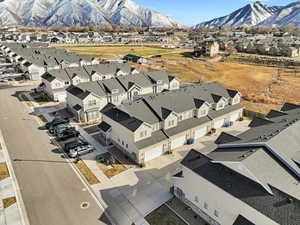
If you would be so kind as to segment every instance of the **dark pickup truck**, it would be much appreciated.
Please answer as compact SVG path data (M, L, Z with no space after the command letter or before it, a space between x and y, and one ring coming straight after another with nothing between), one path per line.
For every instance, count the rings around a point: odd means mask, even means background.
M67 119L62 119L58 117L56 117L51 121L46 123L45 126L47 130L48 128L48 130L55 127L56 126L61 124L65 124L69 122L69 120Z

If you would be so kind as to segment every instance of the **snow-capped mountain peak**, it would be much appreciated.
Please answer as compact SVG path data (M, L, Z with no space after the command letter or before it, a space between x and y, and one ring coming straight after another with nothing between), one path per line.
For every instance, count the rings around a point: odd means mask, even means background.
M281 7L276 13L259 24L259 25L264 26L285 26L289 24L296 25L294 26L300 27L300 1L296 1L296 2L290 4L284 7Z
M229 27L250 26L254 26L258 24L273 15L273 14L277 12L277 11L276 7L269 7L265 5L258 1L251 3L242 8L241 8L226 16L218 18L205 22L199 24L195 26L195 28L202 27L223 27L227 26Z
M182 27L179 23L169 17L152 10L147 9L137 4L131 0L21 0L5 0L0 3L0 18L3 25L15 25L15 24L27 26L76 26L99 25L114 24L126 26L155 27Z

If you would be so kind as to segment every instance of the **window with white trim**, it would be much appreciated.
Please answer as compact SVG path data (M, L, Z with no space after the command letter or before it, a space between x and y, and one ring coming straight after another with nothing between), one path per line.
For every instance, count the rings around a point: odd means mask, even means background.
M214 210L214 216L219 217L219 212L216 210Z
M204 207L207 211L208 209L208 205L205 201L204 203Z

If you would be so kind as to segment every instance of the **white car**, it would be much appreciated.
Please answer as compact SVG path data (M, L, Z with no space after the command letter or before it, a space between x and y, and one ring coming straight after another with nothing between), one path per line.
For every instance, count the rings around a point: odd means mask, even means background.
M75 158L82 155L93 152L95 150L93 146L89 145L84 145L86 146L78 146L70 150L68 154L70 158Z

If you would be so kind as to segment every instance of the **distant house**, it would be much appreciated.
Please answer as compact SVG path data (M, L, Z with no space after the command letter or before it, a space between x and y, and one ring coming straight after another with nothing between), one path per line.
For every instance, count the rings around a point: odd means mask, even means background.
M61 41L58 37L52 37L50 40L51 43L57 43Z
M208 56L212 57L217 55L218 53L219 55L219 49L220 47L217 41L205 41L200 43L199 43L195 46L194 50L194 54L196 57L201 56Z
M65 102L67 93L65 89L71 85L77 85L81 83L93 81L97 81L109 79L119 76L126 76L126 75L138 73L139 72L128 64L109 63L111 64L106 64L86 65L78 67L63 68L53 70L49 70L42 75L42 82L44 86L43 90L47 96L51 99L56 101Z
M140 56L131 54L129 54L125 56L124 55L123 60L124 60L136 63L142 64L147 63L147 60L144 58Z
M41 78L41 75L49 70L62 68L83 66L84 65L90 65L99 64L99 62L96 58L85 55L80 55L60 49L49 47L47 43L41 42L34 42L30 43L23 44L19 43L3 43L1 47L3 53L7 58L10 62L14 63L16 67L26 74L27 74L30 79L36 80Z

